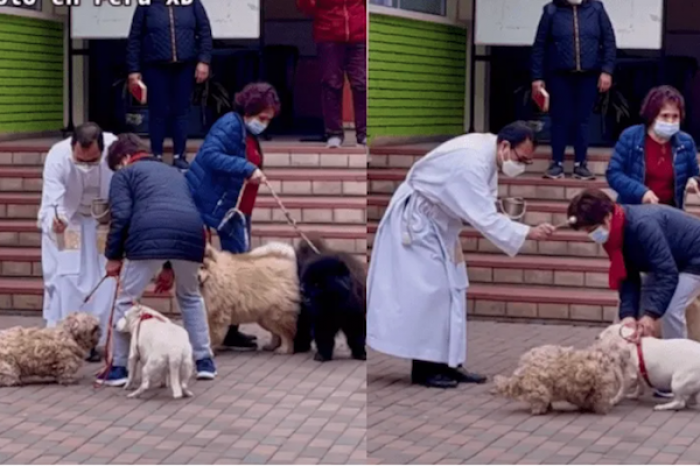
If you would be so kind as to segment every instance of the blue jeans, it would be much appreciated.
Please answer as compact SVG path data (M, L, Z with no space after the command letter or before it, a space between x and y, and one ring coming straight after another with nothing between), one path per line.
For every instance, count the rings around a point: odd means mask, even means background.
M248 251L242 250L241 243L237 240L239 229L237 228L232 228L228 229L227 226L234 227L236 219L231 219L228 225L218 232L222 251L223 250L234 254L238 254L247 252L251 249L250 244L252 242L251 235L252 228L250 215L245 215L245 228L247 232L249 244L248 243Z
M558 73L549 77L546 82L546 88L550 95L551 141L553 161L563 163L566 147L572 134L574 137L575 162L586 162L589 139L589 121L595 105L598 94L597 84L599 77L599 73Z
M186 145L192 94L194 86L196 63L169 63L146 66L143 73L144 82L147 87L147 97L149 113L149 133L151 144L151 150L154 155L163 155L163 147L168 128L170 125L175 156L184 156L186 152Z
M200 293L197 274L201 264L187 261L171 260L175 278L176 295L182 315L184 326L189 335L196 361L212 357L206 312L203 299ZM134 301L139 301L147 287L165 261L159 260L141 260L139 261L126 261L121 274L121 288L117 299L113 321L113 327L122 318L127 310L132 306ZM114 327L113 335L114 345L113 366L127 367L129 351L130 334L118 332Z

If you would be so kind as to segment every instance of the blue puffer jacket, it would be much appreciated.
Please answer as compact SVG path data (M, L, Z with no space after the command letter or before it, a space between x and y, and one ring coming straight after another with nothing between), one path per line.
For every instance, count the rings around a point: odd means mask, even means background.
M614 30L608 15L602 3L597 0L584 0L581 5L574 7L565 0L556 0L545 5L538 27L532 50L532 81L545 79L549 72L584 71L605 72L612 75L615 67L616 51L616 42Z
M606 172L607 181L610 186L618 195L618 202L625 204L641 204L643 196L648 190L644 183L646 170L644 148L645 144L646 130L645 125L635 125L623 131L616 145ZM679 132L671 140L674 157L675 187L675 206L684 209L685 188L690 177L698 176L700 172L697 159L697 150L693 138L685 132Z
M229 209L235 207L244 182L258 168L246 159L246 131L243 119L238 113L231 112L218 119L210 130L189 169L186 176L192 195L206 225L216 229ZM235 234L243 236L243 230Z
M153 0L150 6L137 6L133 17L127 45L127 65L129 73L140 72L143 64L198 61L209 64L211 60L212 46L212 37L210 23L205 10L200 0L196 0L189 6L166 6L165 0Z
M105 252L106 259L151 260L181 260L202 263L205 245L204 225L193 201L186 181L178 170L154 158L146 158L138 161L116 172L111 180L109 199L112 219Z
M623 243L623 249L627 278L621 285L619 292L620 300L620 318L639 316L640 304L642 312L658 317L664 314L676 289L680 273L700 275L700 219L673 207L660 205L624 205L625 219ZM643 283L640 276L642 272L648 274Z

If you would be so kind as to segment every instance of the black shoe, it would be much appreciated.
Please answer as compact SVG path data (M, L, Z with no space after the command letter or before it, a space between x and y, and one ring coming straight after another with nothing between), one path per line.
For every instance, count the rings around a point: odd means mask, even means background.
M412 377L412 383L415 384L423 385L430 388L438 388L442 389L455 388L458 386L458 382L456 380L445 374L435 374L425 377Z
M585 163L576 164L574 168L573 174L575 178L583 180L594 180L595 176L590 172Z
M94 363L98 363L102 360L100 355L94 347L93 349L91 349L89 354L86 359L87 362Z
M189 170L190 166L185 157L175 157L173 160L173 166L178 169L182 171L186 171Z
M452 378L453 378L459 383L484 384L488 379L484 376L479 374L473 373L463 370L459 368L448 368L447 375Z
M243 350L257 350L257 339L256 337L244 334L234 328L230 328L224 340L223 345L227 347L232 348Z
M553 162L550 166L545 172L544 176L545 178L556 179L562 178L564 175L564 170L562 164L557 162Z

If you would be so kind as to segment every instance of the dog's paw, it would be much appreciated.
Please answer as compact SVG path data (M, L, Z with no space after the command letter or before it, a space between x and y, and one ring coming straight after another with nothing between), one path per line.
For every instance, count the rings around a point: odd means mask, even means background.
M281 355L288 355L293 354L293 349L291 349L283 347L280 347L274 350L275 355L276 354Z
M133 392L128 394L127 397L129 399L138 398L140 394L140 392L141 391L137 390Z
M194 393L188 389L183 389L183 393L184 397L189 398L194 397Z

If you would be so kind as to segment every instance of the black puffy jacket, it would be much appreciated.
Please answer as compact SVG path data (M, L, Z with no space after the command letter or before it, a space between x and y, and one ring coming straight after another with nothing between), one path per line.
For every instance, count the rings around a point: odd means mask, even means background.
M584 0L581 5L573 6L566 0L555 0L544 6L532 50L532 80L544 80L549 72L574 71L582 71L605 72L612 75L615 67L616 51L616 42L614 29L602 3L597 0Z
M622 282L619 292L620 300L620 318L640 316L639 310L655 317L663 316L676 290L680 273L700 275L700 219L673 207L661 205L623 205L625 216L623 243L623 253L627 275L626 280ZM648 274L643 282L639 273Z
M106 258L112 260L126 259L131 260L181 260L202 263L205 246L204 224L191 196L188 185L184 177L177 169L162 162L155 158L147 158L138 161L116 172L111 180L109 198L112 219L105 252Z
M187 6L166 6L165 0L153 0L150 6L137 6L133 17L127 45L127 65L129 73L141 72L143 64L196 61L210 64L212 49L212 37L210 23L205 10L200 0L194 0L192 4Z

